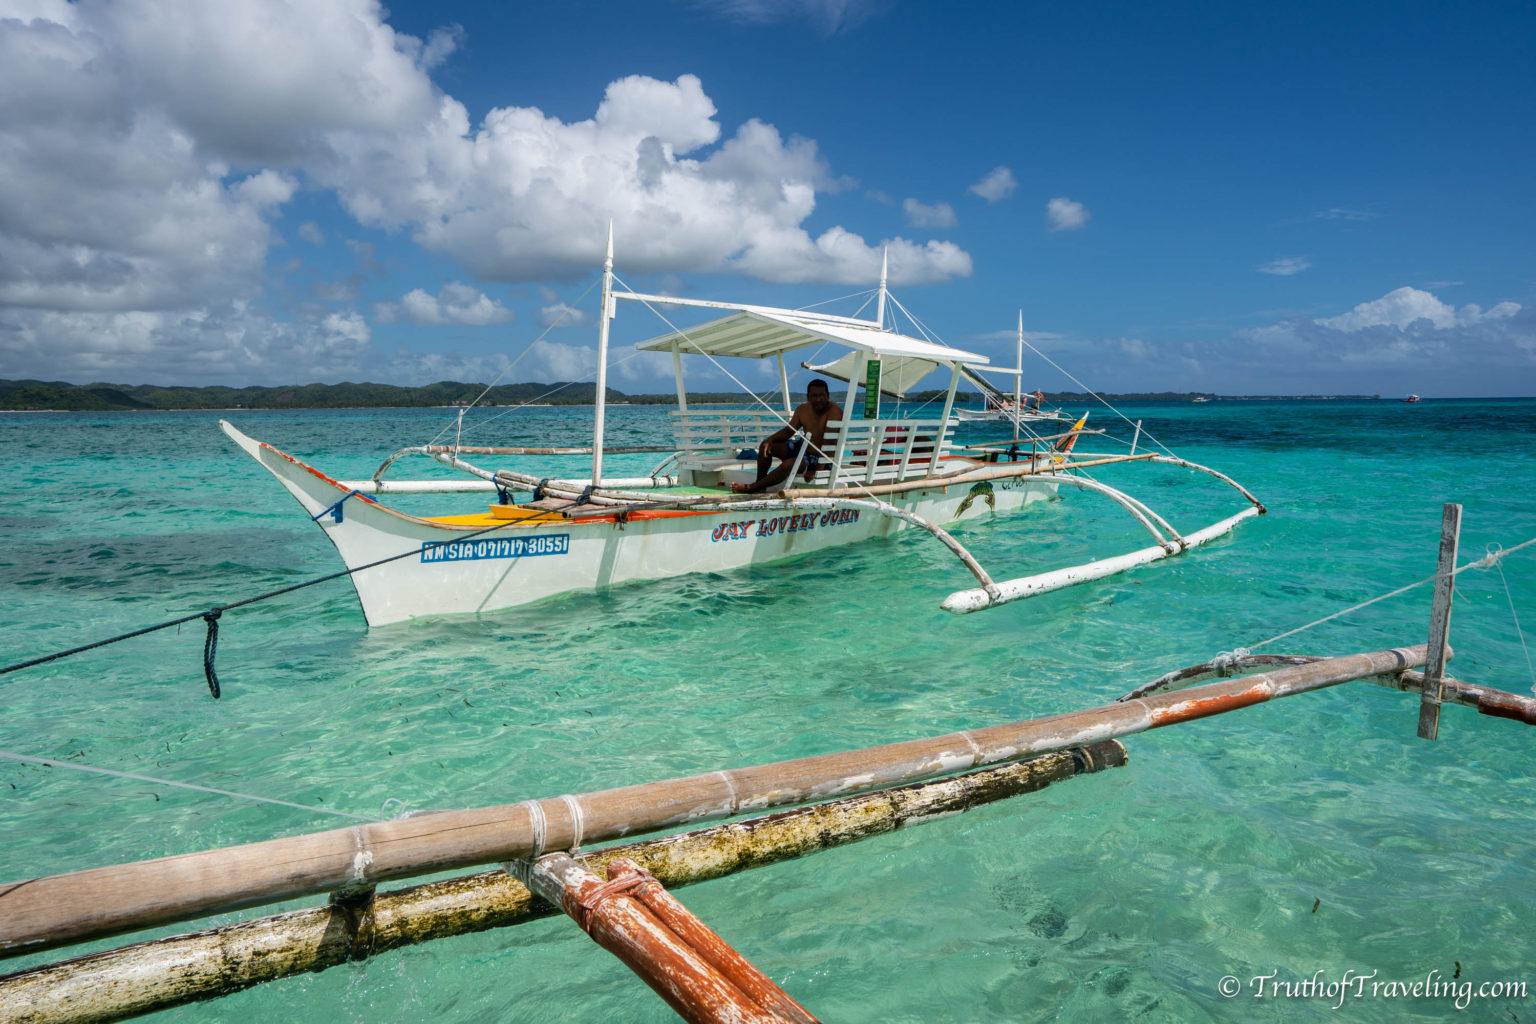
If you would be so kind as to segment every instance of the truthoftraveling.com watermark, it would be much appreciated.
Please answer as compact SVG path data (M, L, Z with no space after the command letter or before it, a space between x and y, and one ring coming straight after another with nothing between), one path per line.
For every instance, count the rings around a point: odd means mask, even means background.
M1379 970L1362 973L1349 968L1339 978L1330 978L1326 970L1319 970L1310 976L1301 978L1281 978L1278 971L1242 979L1232 975L1223 976L1217 984L1218 994L1229 999L1244 996L1255 999L1313 999L1330 1001L1333 1009L1341 1009L1351 999L1442 999L1459 1010L1465 1010L1474 999L1509 998L1522 999L1527 997L1527 982L1476 982L1459 979L1459 965L1456 977L1447 977L1438 970L1431 970L1423 978L1404 980L1380 977Z

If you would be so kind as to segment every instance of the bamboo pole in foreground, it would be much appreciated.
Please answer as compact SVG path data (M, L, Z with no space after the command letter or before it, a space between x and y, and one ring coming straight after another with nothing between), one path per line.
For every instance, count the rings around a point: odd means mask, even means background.
M795 1016L780 1013L754 998L724 968L726 959L710 956L693 939L702 939L715 954L730 950L732 967L756 970L678 903L678 907L692 927L664 919L634 891L649 876L626 858L616 858L609 864L606 884L566 853L554 853L515 866L526 871L523 882L548 902L556 903L586 931L596 943L617 957L690 1024L788 1024L792 1021L814 1024L816 1019L766 977L757 976Z
M683 939L709 964L759 1006L789 1024L819 1024L815 1017L680 903L651 875L629 858L615 858L608 867L608 877L632 880L634 896L666 927Z
M1349 656L1058 715L862 749L491 808L443 812L0 885L0 955L14 955L314 893L357 889L390 879L521 858L549 850L602 841L769 808L856 794L1141 732L1356 679L1419 667L1425 661L1425 645Z
M1536 725L1536 698L1525 696L1467 682L1443 675L1438 681L1441 692L1441 702L1473 707L1481 714L1521 722L1528 725ZM1398 690L1423 693L1429 686L1425 672L1408 671L1398 675L1374 678L1370 681Z
M265 981L329 968L426 941L501 927L558 913L501 870L424 885L111 950L0 977L0 1022L7 1024L102 1024L242 990ZM1115 740L937 780L584 854L580 859L595 872L603 872L614 858L628 857L670 887L692 884L852 843L1040 789L1052 783L1126 764L1126 749Z

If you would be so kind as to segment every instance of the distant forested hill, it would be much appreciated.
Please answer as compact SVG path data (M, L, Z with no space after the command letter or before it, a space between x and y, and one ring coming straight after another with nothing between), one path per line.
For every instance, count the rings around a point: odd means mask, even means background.
M444 381L420 387L405 387L368 383L315 384L270 387L200 387L103 384L75 385L63 382L23 381L0 381L0 410L117 410L142 409L171 410L249 408L328 408L429 407L468 404L486 391L485 385ZM504 405L537 401L550 404L591 404L595 396L594 384L556 382L501 385L491 388L479 404ZM619 402L630 400L619 391L608 389L608 401Z
M414 388L370 383L313 384L271 387L193 387L94 383L81 386L60 381L0 380L0 410L21 411L49 410L70 411L312 408L369 408L436 407L468 404L487 391L484 384L445 381ZM502 406L535 403L554 405L591 405L596 395L593 383L554 382L550 383L529 382L494 386L477 402L481 405ZM1172 403L1222 397L1206 393L1161 393L1104 395L1110 401ZM672 405L675 394L629 395L609 387L606 394L609 403ZM750 403L754 398L740 393L689 393L690 403ZM1094 401L1091 395L1079 393L1045 394L1045 404L1085 405ZM903 404L943 402L944 390L913 393ZM979 394L962 392L956 394L956 404L973 405L981 401ZM1380 396L1342 395L1338 396L1276 396L1353 399L1376 398ZM1265 396L1242 396L1245 401L1264 400ZM762 396L774 404L776 391ZM840 385L834 388L834 400L841 399ZM803 394L793 394L795 401L803 401Z

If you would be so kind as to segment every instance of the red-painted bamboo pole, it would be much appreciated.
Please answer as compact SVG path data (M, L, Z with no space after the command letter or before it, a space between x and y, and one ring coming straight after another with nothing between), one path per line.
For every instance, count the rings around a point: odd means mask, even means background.
M629 857L619 857L611 861L607 869L609 878L629 880L634 882L633 895L669 929L698 953L725 978L745 993L758 1005L793 1024L817 1024L816 1018L670 894L656 878Z
M706 959L672 931L630 892L641 877L611 878L606 884L566 854L549 854L530 865L525 861L511 865L526 875L525 884L538 895L562 908L601 946L616 956L691 1024L784 1024L785 1019L762 1007L717 970Z

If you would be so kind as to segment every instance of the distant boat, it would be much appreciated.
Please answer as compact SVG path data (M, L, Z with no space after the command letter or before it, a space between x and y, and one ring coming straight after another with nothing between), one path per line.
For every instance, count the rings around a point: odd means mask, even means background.
M1204 403L1210 401L1209 397L1205 396L1197 396L1191 400L1195 403Z
M1010 422L1016 419L1021 423L1070 421L1073 417L1058 410L1044 410L1036 406L1029 406L1026 402L1021 413L1015 415L1015 404L1006 400L995 404L989 401L986 408L981 410L962 408L956 408L952 410L954 416L962 422Z
M1417 403L1421 401L1420 396L1416 394L1411 394L1402 400L1405 403Z

